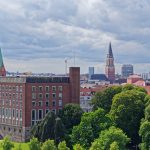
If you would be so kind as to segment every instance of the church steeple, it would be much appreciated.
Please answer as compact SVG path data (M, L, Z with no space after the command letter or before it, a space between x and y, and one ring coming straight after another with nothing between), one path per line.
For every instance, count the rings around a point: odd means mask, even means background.
M113 56L112 48L111 45L111 41L109 44L108 56L112 58Z
M6 71L4 66L2 54L1 49L0 47L0 76L6 76Z
M108 52L107 56L106 61L105 73L110 82L113 83L115 80L115 72L114 59L112 50L111 41L109 44Z

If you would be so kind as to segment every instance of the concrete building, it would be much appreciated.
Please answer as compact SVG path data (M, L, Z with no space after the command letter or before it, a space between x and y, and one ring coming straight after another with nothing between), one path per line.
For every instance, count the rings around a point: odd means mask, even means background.
M64 105L68 103L75 103L79 104L80 100L80 67L71 67L69 72L69 76L65 76L61 77L60 76L44 77L32 77L34 76L26 77L0 77L0 135L3 137L9 135L13 141L28 141L30 137L30 131L32 126L41 121L48 112L52 111L56 113L63 108Z
M89 79L90 81L91 77L94 73L94 67L89 67Z
M83 110L84 112L88 112L92 111L92 106L90 104L92 97L93 97L92 90L91 88L80 88L80 106Z
M105 73L108 79L111 83L114 83L115 79L115 72L114 59L112 49L111 44L110 42L108 52L106 60Z
M122 75L122 77L126 77L125 78L129 77L129 76L134 74L133 71L133 65L129 64L125 64L121 66L123 67L121 69Z

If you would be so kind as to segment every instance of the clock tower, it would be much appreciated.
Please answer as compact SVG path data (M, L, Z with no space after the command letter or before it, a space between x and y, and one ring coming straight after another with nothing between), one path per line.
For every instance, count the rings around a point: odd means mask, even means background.
M106 60L105 73L109 81L112 83L115 81L115 72L114 59L111 45L111 41L109 44L109 47L108 52Z

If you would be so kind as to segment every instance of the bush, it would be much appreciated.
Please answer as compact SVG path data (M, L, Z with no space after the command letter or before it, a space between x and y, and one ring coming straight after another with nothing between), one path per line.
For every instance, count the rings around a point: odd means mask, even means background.
M2 144L2 146L3 150L11 150L14 146L15 145L11 142L9 137L7 136L6 136L3 141Z

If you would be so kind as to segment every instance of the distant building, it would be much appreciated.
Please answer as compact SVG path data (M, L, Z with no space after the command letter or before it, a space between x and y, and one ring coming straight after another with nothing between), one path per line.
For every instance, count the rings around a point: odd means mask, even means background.
M7 135L9 135L13 141L28 141L30 137L30 133L31 127L42 120L46 115L49 111L53 111L55 113L62 109L65 104L70 103L75 103L79 104L80 100L80 67L71 67L69 72L69 76L63 76L41 77L32 76L16 77L0 77L0 137L4 137Z
M127 83L129 84L133 84L137 86L145 86L146 83L145 82L142 78L141 76L137 75L130 75L127 79Z
M94 73L94 67L89 67L89 79L90 81L91 77Z
M150 78L150 73L142 73L141 75L144 80L149 80Z
M4 66L2 54L1 49L0 50L0 76L6 76L6 71Z
M92 89L90 88L80 88L80 106L83 110L84 112L88 112L92 111L92 107L90 103L91 103L91 100L93 96L92 91Z
M109 43L109 48L106 60L105 73L109 81L112 83L115 81L115 72L114 59L112 50L111 43Z
M121 71L122 73L122 77L125 77L126 78L130 76L131 75L133 75L133 65L129 64L126 64L122 65Z

